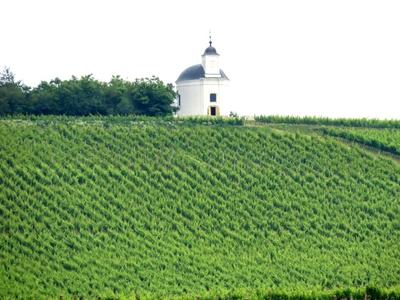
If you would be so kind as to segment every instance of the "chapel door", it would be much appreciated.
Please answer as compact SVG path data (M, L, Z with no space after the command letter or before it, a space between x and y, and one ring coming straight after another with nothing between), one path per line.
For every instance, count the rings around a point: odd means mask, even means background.
M212 116L216 116L216 108L217 107L213 106L211 107L210 108L210 115Z

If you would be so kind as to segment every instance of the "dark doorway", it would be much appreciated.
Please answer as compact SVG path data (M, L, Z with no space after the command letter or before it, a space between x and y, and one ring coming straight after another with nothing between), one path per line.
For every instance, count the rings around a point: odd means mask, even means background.
M216 107L210 107L210 115L212 116L216 116Z

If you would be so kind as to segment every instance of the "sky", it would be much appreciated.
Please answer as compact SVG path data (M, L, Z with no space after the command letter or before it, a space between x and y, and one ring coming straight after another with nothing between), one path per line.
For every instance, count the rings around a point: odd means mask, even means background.
M109 0L0 0L0 19L2 24L0 40L0 67L9 66L18 79L31 86L58 77L62 79L89 74L100 80L108 81L112 75L119 75L129 80L155 75L167 83L173 83L185 68L201 62L201 55L208 44L208 36L211 29L213 44L220 55L221 67L230 79L229 90L225 110L248 116L257 115L305 115L335 117L400 118L400 1L396 0L260 0L232 1L214 0Z

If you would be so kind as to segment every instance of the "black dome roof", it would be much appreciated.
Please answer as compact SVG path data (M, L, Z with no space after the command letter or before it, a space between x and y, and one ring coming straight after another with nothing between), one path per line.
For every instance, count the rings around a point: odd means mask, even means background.
M219 55L216 50L215 48L210 45L210 46L206 48L203 55Z
M177 82L189 80L195 80L203 78L205 78L205 72L203 67L202 64L199 64L189 67L182 72L176 81ZM222 79L224 79L229 80L225 73L220 69L221 80Z

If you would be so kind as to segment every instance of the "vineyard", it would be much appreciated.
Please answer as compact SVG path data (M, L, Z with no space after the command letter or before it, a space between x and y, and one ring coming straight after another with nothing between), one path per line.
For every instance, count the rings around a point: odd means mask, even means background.
M375 148L379 150L386 151L395 154L400 155L400 129L382 129L360 128L348 128L344 129L340 128L323 128L322 131L323 133L331 136L338 137L351 141L356 142Z
M190 119L111 117L8 117L0 120L0 298L119 297L141 298L170 297L194 298L327 299L346 297L363 300L366 292L373 299L400 299L400 165L387 158L373 155L360 147L342 143L333 132L317 135L279 130L267 126L244 126L242 119ZM353 137L367 136L369 140L376 140L399 149L398 129L394 135L386 129L360 129L350 131Z
M322 125L342 127L352 127L375 128L393 128L400 129L400 120L390 120L368 119L355 119L339 118L335 119L320 117L311 117L281 116L256 116L255 120L260 123L275 124L290 124L317 125L321 126Z

